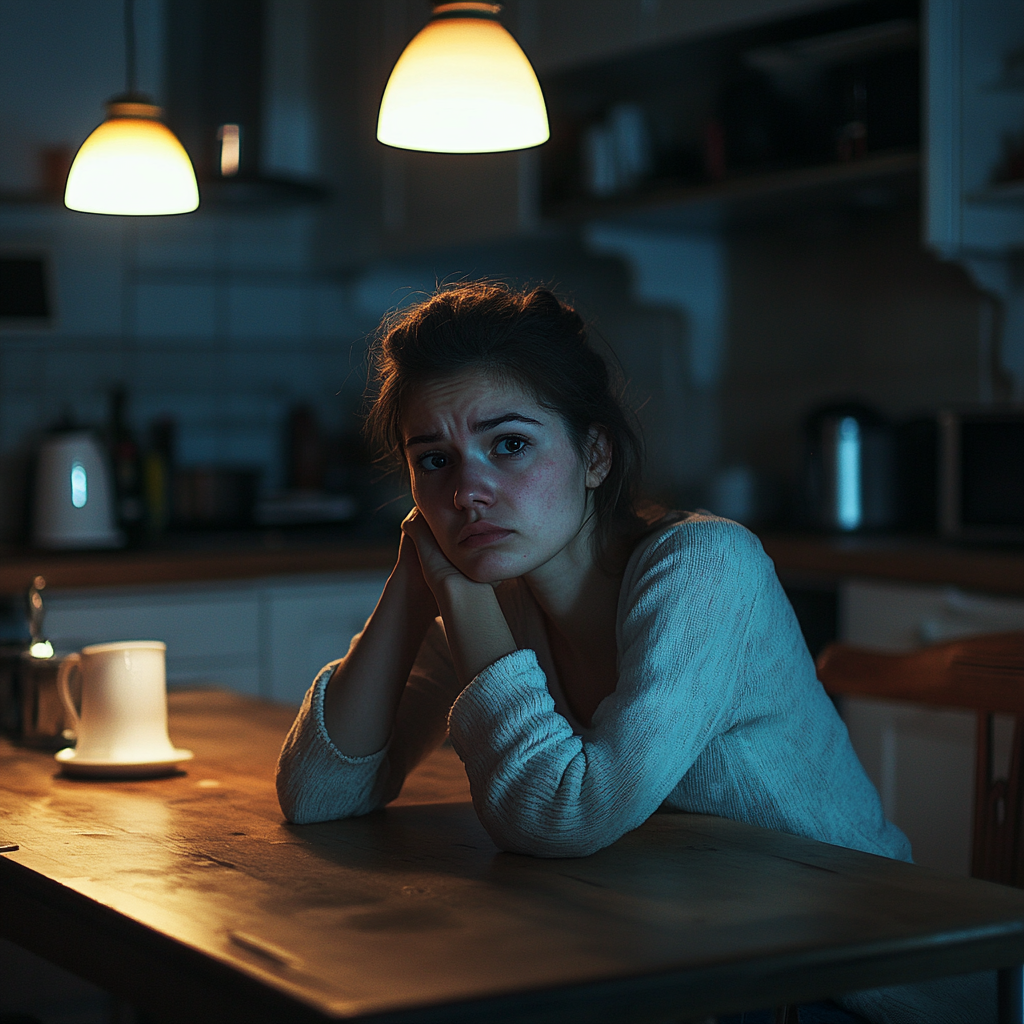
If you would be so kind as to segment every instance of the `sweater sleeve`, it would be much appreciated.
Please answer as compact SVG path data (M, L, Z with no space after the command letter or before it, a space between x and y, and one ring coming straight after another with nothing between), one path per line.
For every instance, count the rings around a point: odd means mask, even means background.
M288 820L299 825L366 814L397 797L407 774L447 736L446 716L459 690L441 624L436 620L425 636L401 700L392 736L381 751L362 757L350 757L341 752L329 738L324 719L324 694L331 676L344 659L328 664L316 677L285 740L277 766L276 784L280 807Z
M520 649L482 671L456 701L448 723L452 742L466 766L477 812L494 841L503 849L543 856L587 856L639 825L659 807L715 735L728 728L739 683L745 634L768 561L755 538L740 526L720 520L694 520L664 533L626 570L619 610L619 676L616 690L598 706L589 729L580 737L556 710L534 652Z

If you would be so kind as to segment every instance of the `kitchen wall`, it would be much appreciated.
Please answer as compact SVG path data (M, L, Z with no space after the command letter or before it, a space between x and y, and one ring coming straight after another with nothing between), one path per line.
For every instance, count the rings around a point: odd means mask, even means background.
M370 321L355 310L342 283L319 279L307 266L310 211L262 211L252 214L204 212L185 218L135 220L95 217L48 208L0 210L0 243L7 251L42 252L50 263L56 307L55 323L47 329L3 330L0 341L0 450L18 459L39 430L66 416L83 424L101 425L107 420L109 391L120 382L129 388L131 420L141 434L154 417L172 415L178 424L178 454L182 464L221 463L262 466L269 486L280 485L280 446L286 409L297 400L314 403L331 429L354 428L343 419L354 410L362 347L351 348Z
M51 276L54 317L44 327L0 324L0 535L17 535L23 516L22 484L26 462L40 430L63 418L98 427L107 420L110 389L123 383L130 393L130 420L142 437L153 417L171 415L178 424L179 457L183 464L222 463L262 467L265 487L280 486L283 421L290 404L313 403L330 430L352 430L361 384L362 339L382 310L362 310L346 283L318 272L310 260L310 241L319 210L314 206L204 207L194 215L164 218L118 218L72 213L55 200L38 200L43 150L65 145L73 150L102 118L104 101L124 88L120 0L42 1L30 5L0 0L0 92L4 114L0 129L0 254L42 254ZM265 160L269 173L317 176L315 125L302 82L303 40L289 16L304 5L279 0L267 6L270 62L265 109ZM160 101L163 92L162 41L164 6L156 0L138 0L140 85Z
M987 401L1002 396L1003 381L993 360L994 309L958 266L939 262L922 248L917 210L875 211L847 217L811 216L734 237L729 247L730 292L727 364L722 384L723 458L726 463L746 463L791 479L798 459L797 427L806 410L820 403L851 398L867 400L892 417L911 417L950 403Z
M155 416L170 414L179 422L179 457L184 464L217 462L261 466L267 488L281 484L281 423L290 404L310 401L332 430L354 428L366 336L385 310L442 281L482 274L550 284L576 300L620 355L648 435L653 489L684 504L708 503L708 482L721 465L742 463L786 477L794 471L800 418L811 403L838 396L864 396L894 415L993 392L986 361L988 306L960 273L923 253L916 211L878 211L853 218L791 216L785 223L727 237L722 244L719 366L712 384L694 378L697 324L685 306L644 290L636 264L593 244L594 232L540 223L520 180L529 161L513 166L511 228L487 243L430 248L428 231L418 234L409 254L366 251L359 261L330 255L357 252L331 205L225 208L207 204L196 214L176 218L124 219L74 214L53 203L15 201L37 183L41 148L79 143L102 116L102 102L121 88L120 0L40 0L30 5L0 0L0 89L4 98L0 155L0 252L42 252L51 266L57 315L47 328L0 328L0 535L14 535L23 505L16 485L37 432L68 412L83 423L102 423L111 387L123 382L130 390L132 423L141 432ZM335 191L387 218L388 189L347 176L337 119L324 121L322 80L336 73L320 52L316 85L309 69L310 38L300 30L318 5L298 0L274 0L269 6L270 60L263 132L269 171L332 181ZM160 0L138 0L142 84L160 97L163 83ZM509 10L537 40L549 63L558 64L550 36L554 6L518 1ZM416 5L388 0L382 31L398 49ZM698 247L679 245L660 271L685 282L695 273ZM737 16L762 13L764 4L736 4ZM415 181L420 193L443 187Z

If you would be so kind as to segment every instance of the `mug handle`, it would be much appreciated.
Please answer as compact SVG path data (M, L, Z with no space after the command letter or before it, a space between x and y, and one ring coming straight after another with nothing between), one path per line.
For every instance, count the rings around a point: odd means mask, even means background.
M69 679L71 671L75 668L80 668L81 656L77 653L73 653L66 656L58 669L57 684L59 696L76 732L80 726L80 717L71 697L69 687Z

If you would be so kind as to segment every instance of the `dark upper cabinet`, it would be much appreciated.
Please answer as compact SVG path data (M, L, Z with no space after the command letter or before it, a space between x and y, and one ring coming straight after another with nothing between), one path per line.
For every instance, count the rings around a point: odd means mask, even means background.
M543 210L552 218L586 219L713 204L750 216L790 191L794 200L850 201L869 179L885 180L893 187L892 200L911 198L916 190L920 128L920 25L916 0L867 0L667 44L641 52L567 70L545 80L553 139L541 156Z

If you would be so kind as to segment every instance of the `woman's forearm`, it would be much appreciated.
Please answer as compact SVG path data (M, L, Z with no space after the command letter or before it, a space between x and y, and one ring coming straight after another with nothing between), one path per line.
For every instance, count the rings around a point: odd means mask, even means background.
M516 644L492 587L487 584L477 584L458 574L445 579L438 592L438 602L455 671L460 683L465 686L484 669L517 649Z
M385 586L381 597L364 630L327 685L324 702L324 719L328 734L337 748L349 757L368 756L383 748L391 735L399 702L424 636L434 618L435 610L424 597L425 587L400 561Z

